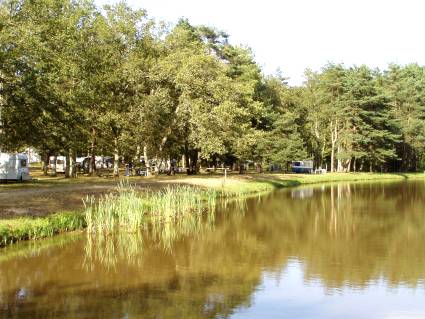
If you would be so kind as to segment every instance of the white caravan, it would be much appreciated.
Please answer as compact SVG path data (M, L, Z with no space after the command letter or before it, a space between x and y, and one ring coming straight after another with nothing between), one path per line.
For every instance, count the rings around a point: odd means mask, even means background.
M66 157L64 156L56 156L56 172L59 173L65 173L66 167ZM55 156L50 156L49 161L49 166L50 170L52 170L55 163Z
M95 156L95 161L96 169L111 168L113 167L113 162L112 157L108 156ZM79 168L86 172L90 171L89 170L91 157L87 156L88 157L78 157L76 158L76 162Z
M0 153L0 180L18 180L22 181L31 179L29 169L29 163L27 154L16 153L12 154L6 153Z
M112 158L110 157L99 156L95 156L95 161L96 169L107 168L112 168L113 166ZM65 173L67 165L67 161L65 156L56 156L56 173ZM85 171L89 171L90 161L90 157L76 157L76 164L79 169L83 169ZM55 157L50 155L49 162L49 168L51 171L55 162Z

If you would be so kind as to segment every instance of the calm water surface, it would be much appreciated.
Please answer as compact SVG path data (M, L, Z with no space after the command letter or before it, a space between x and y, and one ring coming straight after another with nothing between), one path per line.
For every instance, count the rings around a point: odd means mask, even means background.
M107 238L89 238L85 235L67 235L48 240L22 244L0 250L0 318L416 318L425 318L425 181L409 182L361 184L351 183L290 189L247 200L228 203L211 218L202 222L194 220L156 234L122 234Z

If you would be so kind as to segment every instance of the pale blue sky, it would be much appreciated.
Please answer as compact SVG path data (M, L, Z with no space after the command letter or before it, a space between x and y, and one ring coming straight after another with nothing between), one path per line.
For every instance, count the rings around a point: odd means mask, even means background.
M132 7L146 9L149 16L156 19L174 23L181 17L186 17L194 24L205 24L230 33L230 43L247 45L252 48L257 62L261 65L265 74L273 74L279 66L285 76L290 77L289 84L296 85L302 83L304 70L308 68L318 70L329 61L342 62L348 65L357 64L366 64L372 67L385 68L390 61L402 64L414 62L425 64L425 43L423 34L425 30L425 0L265 0L261 1L223 0L206 1L196 0L181 0L177 1L167 0L127 0ZM99 4L118 2L114 0L95 0Z

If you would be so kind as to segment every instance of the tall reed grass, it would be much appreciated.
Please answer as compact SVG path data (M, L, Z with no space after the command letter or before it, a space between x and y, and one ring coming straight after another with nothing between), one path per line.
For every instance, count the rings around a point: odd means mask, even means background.
M135 232L139 230L143 227L150 227L157 228L161 225L168 224L170 225L179 223L182 218L189 220L195 221L204 212L213 212L216 206L217 194L216 190L204 190L188 186L177 186L173 187L169 186L162 190L154 192L144 192L138 191L135 187L125 183L121 183L117 188L117 192L106 195L96 200L92 197L87 197L84 201L85 210L84 210L88 231L94 233L112 233L120 229L124 229L131 232Z

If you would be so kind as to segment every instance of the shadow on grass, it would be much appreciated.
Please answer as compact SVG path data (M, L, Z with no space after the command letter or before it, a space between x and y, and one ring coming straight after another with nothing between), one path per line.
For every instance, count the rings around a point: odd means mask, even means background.
M302 183L297 180L283 180L277 177L272 177L270 176L266 178L258 178L253 181L253 183L259 183L271 185L272 187L276 189L280 189L289 187L293 187L301 185Z
M396 175L401 176L405 179L408 180L406 179L411 179L412 177L419 176L423 175L424 174L419 172L415 172L405 173L400 172L398 173L393 173Z

